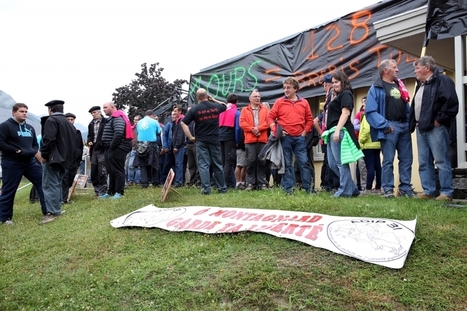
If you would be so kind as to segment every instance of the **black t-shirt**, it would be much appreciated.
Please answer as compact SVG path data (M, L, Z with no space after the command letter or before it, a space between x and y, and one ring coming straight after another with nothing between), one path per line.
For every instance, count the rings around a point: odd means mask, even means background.
M189 110L185 116L182 121L183 122L188 125L191 121L195 121L195 135L196 141L204 142L208 143L219 144L219 114L226 110L226 105L214 103L209 101L204 101L195 106Z
M401 96L397 83L393 83L393 84L383 81L384 88L386 93L386 98L385 115L387 120L394 121L399 121L403 122L407 121L407 116L406 105L404 101Z
M328 108L328 113L327 117L326 128L329 129L337 125L342 112L342 108L348 108L352 112L354 105L354 98L352 92L348 90L344 90L339 94L329 103ZM353 129L353 126L350 120L350 115L345 124L346 128L350 125Z

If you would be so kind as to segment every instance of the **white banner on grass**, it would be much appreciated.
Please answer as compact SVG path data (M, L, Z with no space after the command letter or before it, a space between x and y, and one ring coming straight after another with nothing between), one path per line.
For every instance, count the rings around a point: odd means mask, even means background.
M278 237L291 239L371 263L395 269L402 268L415 235L416 219L409 221L360 217L342 217L311 213L280 210L272 210L199 206L164 208L158 208L153 205L149 205L115 219L110 222L113 227L143 227L150 228L154 227L171 231L193 231L212 234L221 233L233 233L243 231L249 231L267 233Z

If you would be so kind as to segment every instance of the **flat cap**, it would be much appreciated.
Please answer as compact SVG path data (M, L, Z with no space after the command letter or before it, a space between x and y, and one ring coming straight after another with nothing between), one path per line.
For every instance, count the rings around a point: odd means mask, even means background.
M51 107L57 105L63 105L65 102L61 100L52 100L45 104L45 106Z
M101 110L100 106L94 106L90 108L88 112L91 113L93 111L97 110Z
M65 116L67 118L72 117L70 118L76 119L76 115L75 115L72 113L66 113Z

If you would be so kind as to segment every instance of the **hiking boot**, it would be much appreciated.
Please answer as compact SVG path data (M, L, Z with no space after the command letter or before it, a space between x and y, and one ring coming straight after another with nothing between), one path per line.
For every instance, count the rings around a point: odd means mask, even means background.
M224 194L228 192L228 188L221 188L223 189L218 189L217 192L221 194Z
M394 198L394 194L392 190L387 190L389 191L385 191L383 195L384 198Z
M433 197L424 193L419 193L421 194L418 194L414 197L417 199L433 199Z
M440 201L452 201L452 198L451 197L446 195L441 194L435 198L435 200Z
M4 225L13 225L14 224L13 221L9 220L6 220L1 223Z
M254 186L251 184L250 184L243 190L247 191L251 191L254 190Z
M53 215L49 213L48 214L44 216L41 222L39 223L40 225L48 223L55 220L58 216Z
M241 183L235 188L238 190L245 190L246 188L244 184L245 183Z
M414 190L406 191L399 189L398 192L398 196L400 197L404 197L406 196L412 198L416 196L416 194L412 191Z

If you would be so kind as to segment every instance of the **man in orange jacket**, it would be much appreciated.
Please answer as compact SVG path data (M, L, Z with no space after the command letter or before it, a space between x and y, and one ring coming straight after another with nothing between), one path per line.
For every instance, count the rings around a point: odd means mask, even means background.
M276 122L282 126L284 135L280 138L282 146L285 164L285 173L281 181L281 185L288 195L292 194L292 190L296 183L293 166L292 155L295 154L295 159L298 163L302 179L302 186L307 193L312 193L311 176L311 168L307 156L305 136L311 129L313 125L313 119L310 107L308 101L297 94L299 87L298 81L292 77L287 77L283 83L283 88L285 96L277 99L267 117L267 121L272 131L275 133L276 127Z
M245 137L245 146L247 162L246 177L246 182L247 186L244 191L250 191L254 189L261 190L269 190L269 183L266 179L266 160L260 160L258 156L260 152L265 145L268 139L267 129L268 130L267 116L269 111L261 102L261 97L259 92L255 89L250 93L249 98L250 102L248 106L242 109L240 116L240 127L243 129Z

